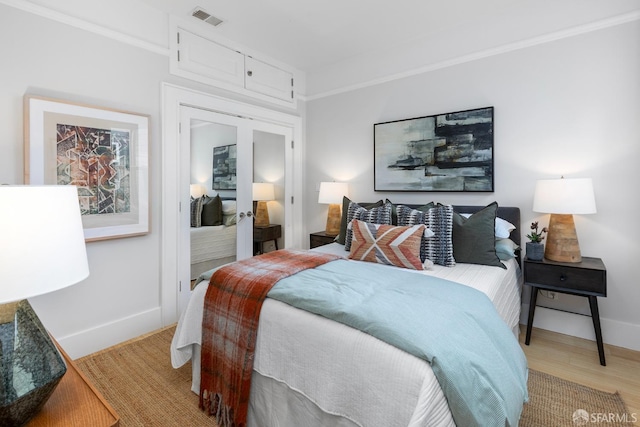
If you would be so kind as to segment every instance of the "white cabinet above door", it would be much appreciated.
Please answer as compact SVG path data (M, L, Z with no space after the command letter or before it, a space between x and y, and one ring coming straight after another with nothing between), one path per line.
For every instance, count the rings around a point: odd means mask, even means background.
M288 107L296 108L294 69L239 46L228 40L222 39L198 28L173 22L171 29L170 73L178 76L221 88L264 101Z
M247 56L245 60L246 75L245 80L245 86L249 90L283 100L293 100L293 74L251 57Z
M240 87L244 86L245 57L243 54L187 31L180 31L176 37L179 37L178 44L180 47L177 53L178 57L179 68L184 71L204 78L208 78L227 83Z

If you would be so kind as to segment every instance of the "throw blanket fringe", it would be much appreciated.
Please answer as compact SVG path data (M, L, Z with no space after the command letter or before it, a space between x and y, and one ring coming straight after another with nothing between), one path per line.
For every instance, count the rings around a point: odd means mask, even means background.
M334 255L292 250L279 250L230 264L219 269L211 277L204 304L201 362L201 379L199 407L215 418L220 427L242 427L246 425L250 387L259 317L262 304L268 293L279 280L306 269L315 267L340 258Z

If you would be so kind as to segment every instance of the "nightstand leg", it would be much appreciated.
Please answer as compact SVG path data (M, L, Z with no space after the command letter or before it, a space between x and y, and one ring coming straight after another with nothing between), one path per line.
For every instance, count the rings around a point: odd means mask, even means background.
M536 306L538 291L538 287L531 286L531 293L529 309L528 321L526 334L525 345L529 345L530 342L531 332L533 324L535 310Z
M600 363L602 366L606 366L604 350L599 314L597 299L597 297L593 296L588 296L591 311L592 319L595 331Z

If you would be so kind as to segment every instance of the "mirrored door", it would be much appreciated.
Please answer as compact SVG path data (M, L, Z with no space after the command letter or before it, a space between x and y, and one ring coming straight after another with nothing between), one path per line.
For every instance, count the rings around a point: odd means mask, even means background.
M202 273L229 262L253 256L253 213L251 192L252 166L252 155L251 132L241 118L185 106L181 110L181 171L180 175L181 201L181 211L179 271L181 285L179 291L180 306L186 306L191 292L191 283Z
M190 107L181 107L181 205L186 208L181 212L179 272L181 284L190 283L202 273L225 263L246 258L265 249L265 244L269 250L291 246L292 232L291 218L292 184L292 149L290 143L293 134L290 128ZM279 229L278 239L254 243L254 207L253 182L268 183L274 187L274 199L266 201L271 223ZM181 286L179 290L180 307L186 306L191 292L191 286ZM220 198L221 215L217 215L216 198Z
M255 241L255 252L265 252L270 250L291 247L293 239L292 220L293 189L292 168L292 130L288 128L259 122L253 124L253 183L261 184L265 183L273 187L273 199L265 202L270 225L266 238L278 237L277 239L264 242ZM254 194L254 205L258 215L255 220L255 224L260 224L261 216L257 205L261 202L258 195ZM260 240L260 233L256 233L256 240Z

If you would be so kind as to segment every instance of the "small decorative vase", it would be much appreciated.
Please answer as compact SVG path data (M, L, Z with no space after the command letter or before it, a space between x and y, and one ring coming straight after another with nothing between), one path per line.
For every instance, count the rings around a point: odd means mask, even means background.
M527 259L531 260L538 261L542 260L544 256L544 246L542 243L532 242L526 242L526 255Z

